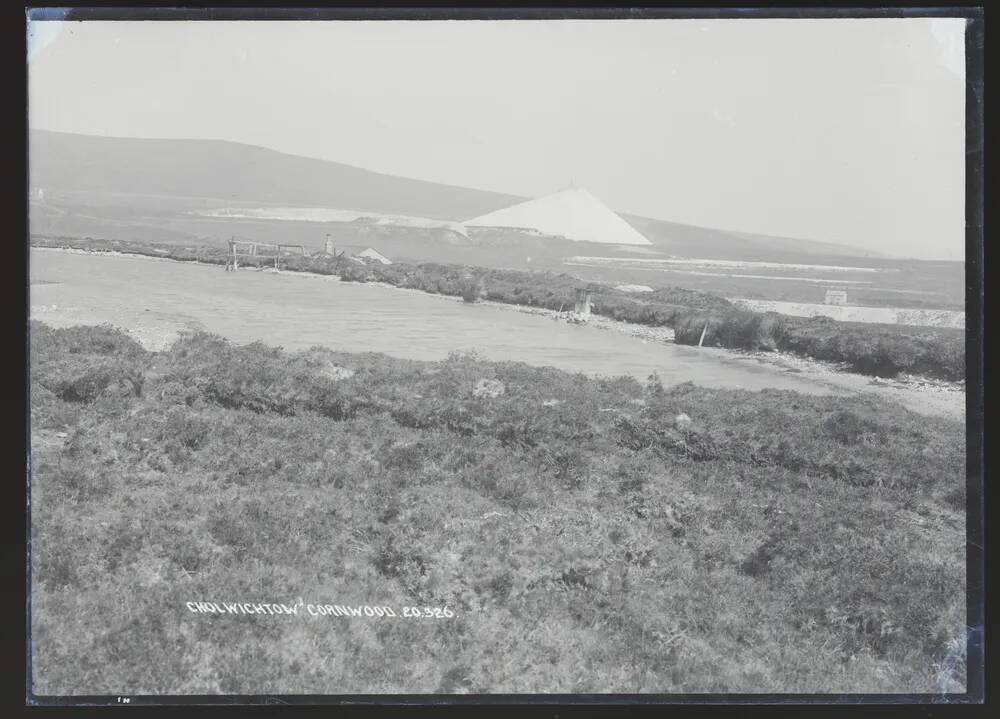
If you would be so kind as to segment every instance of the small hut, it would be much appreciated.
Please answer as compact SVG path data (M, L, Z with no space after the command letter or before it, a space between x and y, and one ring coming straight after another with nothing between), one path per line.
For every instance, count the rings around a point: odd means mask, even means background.
M847 292L842 290L827 290L825 294L825 304L830 305L847 305Z
M392 265L393 261L372 247L364 245L357 245L335 244L328 234L322 256L333 257L339 261L343 258L351 260L359 264L368 265L373 264Z
M371 247L368 247L358 252L352 254L351 258L365 264L377 263L385 265L391 265L392 261L381 253Z

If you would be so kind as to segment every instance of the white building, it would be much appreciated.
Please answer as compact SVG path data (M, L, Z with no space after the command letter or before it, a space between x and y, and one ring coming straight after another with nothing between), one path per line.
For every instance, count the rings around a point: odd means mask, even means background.
M846 291L840 290L827 290L825 297L825 304L830 305L847 305L847 295Z
M358 251L353 251L349 249L347 251L351 259L363 264L379 263L385 265L391 265L393 262L372 247L367 247Z

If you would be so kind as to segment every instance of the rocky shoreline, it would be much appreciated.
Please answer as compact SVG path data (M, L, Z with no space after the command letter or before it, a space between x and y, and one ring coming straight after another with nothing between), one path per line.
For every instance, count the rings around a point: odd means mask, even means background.
M674 342L674 329L667 327L656 327L629 323L597 315L593 313L584 324L589 327L598 329L615 331L647 341L660 342ZM486 300L476 303L500 308L506 310L546 317L558 321L564 321L569 313L542 308L510 304Z

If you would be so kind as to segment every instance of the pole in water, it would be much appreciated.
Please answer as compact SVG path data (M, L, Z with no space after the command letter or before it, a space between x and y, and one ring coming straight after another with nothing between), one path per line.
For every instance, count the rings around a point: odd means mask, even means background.
M700 339L698 345L701 348L707 331L708 322L706 321L705 325L701 334Z

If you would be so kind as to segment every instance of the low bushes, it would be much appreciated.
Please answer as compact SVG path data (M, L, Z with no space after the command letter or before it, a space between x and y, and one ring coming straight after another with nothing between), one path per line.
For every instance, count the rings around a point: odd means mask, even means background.
M33 322L29 338L31 355L40 359L31 366L31 380L33 385L67 402L90 402L104 395L141 395L144 381L144 369L150 356L139 344L123 332L108 325L97 327L73 327L56 333L46 326Z
M739 309L723 298L682 288L660 288L639 298L598 283L586 283L566 274L478 268L436 263L408 264L404 263L363 265L351 260L316 256L282 258L284 269L339 275L343 281L365 282L376 281L435 294L462 297L468 302L483 297L492 301L564 311L574 307L577 289L586 284L592 291L594 313L620 321L643 325L673 327L677 343L696 346L702 339L705 346L768 351L780 350L811 358L841 363L851 371L885 377L908 373L955 381L965 379L965 336L962 330L840 322L827 318L799 318ZM224 248L181 248L132 242L62 238L32 238L39 246L61 246L134 253L185 260L225 263ZM476 279L470 283L468 275L474 271Z
M884 401L767 391L757 393L585 376L456 354L435 364L315 349L293 354L257 344L239 347L207 334L186 335L167 351L148 354L108 327L57 330L32 322L32 644L35 693L421 693L439 688L486 692L921 692L963 689L964 586L964 433L962 424L919 416ZM186 601L297 602L451 608L454 618L396 621L302 616L221 616L190 613ZM68 399L49 389L68 360L79 375L119 355L141 373L143 392ZM472 396L482 378L503 384L503 395Z
M842 363L849 369L863 374L890 377L903 373L922 375L953 381L965 380L965 335L963 331L949 328L921 328L901 326L838 322L828 318L802 318L740 310L731 310L724 313L685 312L675 323L675 341L680 344L697 345L705 331L703 345L755 350L780 350L811 358Z
M593 312L623 321L653 325L671 325L678 310L684 308L723 309L732 306L727 300L702 292L677 288L662 288L639 299L600 283L584 283L568 274L547 272L481 268L428 262L417 264L398 262L391 265L361 264L348 258L337 259L321 256L288 256L280 259L282 269L337 275L344 281L361 282L375 281L430 293L474 299L482 297L492 301L557 310L568 310L574 306L577 288L586 285L593 291ZM227 251L221 247L183 248L171 245L113 240L33 237L32 242L38 246L124 252L156 257L224 264ZM259 261L266 267L268 261L265 257ZM469 274L475 274L475 280L469 281Z
M777 350L785 332L785 322L783 317L774 313L763 314L744 310L733 310L723 315L707 315L686 313L677 319L674 326L676 343L689 345L702 343L706 346L717 346L758 350Z
M902 326L834 322L830 320L799 318L786 318L786 330L778 348L806 356L846 363L854 371L886 377L890 377L903 372L956 381L964 380L966 375L965 354L965 331L949 328L921 328Z

